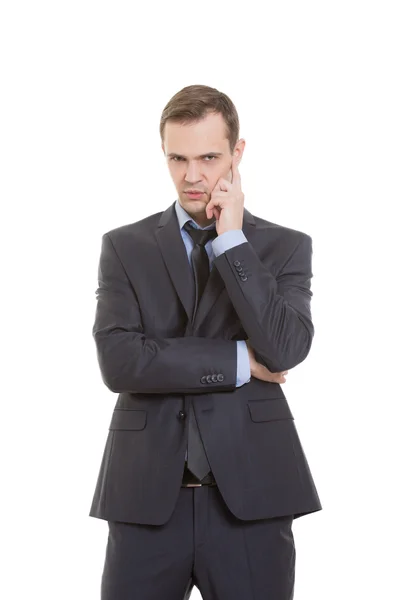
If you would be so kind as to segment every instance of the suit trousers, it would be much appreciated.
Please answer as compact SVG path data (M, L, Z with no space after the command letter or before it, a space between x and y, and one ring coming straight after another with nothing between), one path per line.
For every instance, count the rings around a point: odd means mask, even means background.
M204 600L292 600L294 596L295 568L296 553L292 529L293 515L267 519L244 521L239 519L230 512L223 499L217 486L181 487L176 505L170 519L164 525L153 525L108 521L108 536L103 573L101 581L101 600L188 600L195 585Z

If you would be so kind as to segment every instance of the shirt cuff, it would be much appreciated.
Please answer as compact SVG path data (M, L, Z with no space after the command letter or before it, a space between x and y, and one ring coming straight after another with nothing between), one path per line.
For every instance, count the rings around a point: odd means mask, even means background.
M249 355L246 342L243 340L237 340L237 370L236 387L240 387L244 384L249 382L251 377L250 362Z
M243 229L236 229L227 231L216 237L212 242L212 246L215 257L216 257L223 253L227 250L235 246L243 243L248 241L242 230Z

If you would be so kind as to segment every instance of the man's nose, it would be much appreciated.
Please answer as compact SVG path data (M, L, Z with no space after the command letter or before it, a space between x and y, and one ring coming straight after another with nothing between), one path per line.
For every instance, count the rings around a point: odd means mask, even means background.
M192 183L199 181L201 178L200 169L199 165L194 162L190 162L192 163L188 163L185 180L189 182Z

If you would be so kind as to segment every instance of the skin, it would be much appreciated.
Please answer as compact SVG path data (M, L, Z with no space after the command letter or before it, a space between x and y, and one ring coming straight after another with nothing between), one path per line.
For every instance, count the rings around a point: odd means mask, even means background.
M243 221L244 199L238 167L244 151L245 139L238 140L232 154L226 136L226 126L221 114L210 113L200 121L184 125L168 121L165 126L162 147L171 177L177 190L179 203L201 228L215 222L218 235L233 230L242 229ZM283 384L288 371L273 373L257 361L253 350L246 339L250 362L251 376L266 381ZM201 199L192 199L184 192L192 188L203 191Z

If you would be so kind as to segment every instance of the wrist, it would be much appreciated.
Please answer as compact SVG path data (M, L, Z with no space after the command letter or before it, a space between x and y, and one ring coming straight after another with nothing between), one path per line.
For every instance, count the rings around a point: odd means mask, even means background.
M228 229L222 229L218 232L218 236L220 236L224 234L225 233L232 231L242 231L242 226L238 225L236 226L231 227Z

